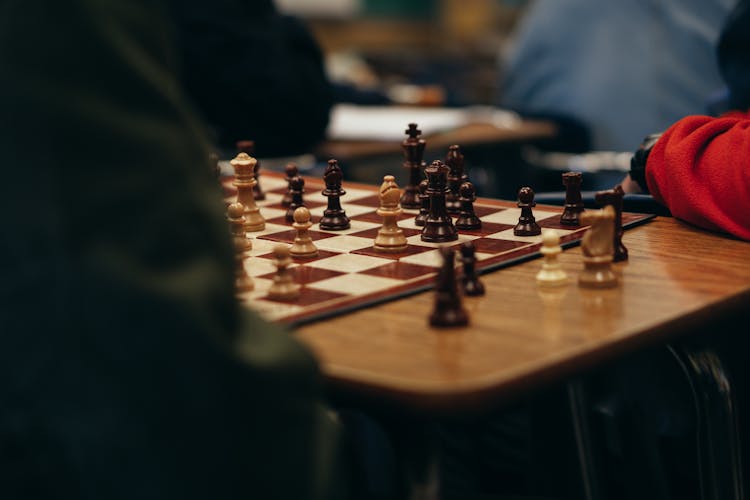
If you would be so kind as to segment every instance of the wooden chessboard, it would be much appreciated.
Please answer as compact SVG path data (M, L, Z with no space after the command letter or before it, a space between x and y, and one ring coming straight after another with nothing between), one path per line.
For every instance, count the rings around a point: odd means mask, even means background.
M305 178L305 205L311 212L313 225L309 231L320 253L313 259L296 259L291 267L297 282L302 285L300 298L289 302L269 299L266 294L275 273L271 248L279 242L292 243L296 233L285 220L286 208L281 206L281 200L288 187L284 177L274 172L264 172L260 180L266 199L257 203L266 222L264 231L249 233L253 247L245 267L255 283L255 289L240 296L248 305L267 319L291 325L300 325L432 289L441 261L439 246L458 246L467 241L472 241L476 247L477 269L481 274L540 256L541 236L519 237L512 233L521 211L514 202L479 198L475 203L475 211L482 221L481 230L459 231L458 241L440 244L421 242L421 228L413 223L417 210L405 210L399 221L409 243L407 250L397 254L379 253L373 249L373 242L382 221L375 212L379 205L378 187L344 182L345 195L341 199L342 206L351 220L351 228L343 231L322 231L317 223L327 205L327 199L321 193L325 186L321 179ZM558 231L563 249L579 244L587 227L562 226L558 222L563 207L538 205L534 209L534 215L541 228L552 228ZM650 220L653 215L624 212L621 218L626 229ZM236 194L231 177L222 177L226 202L236 201Z

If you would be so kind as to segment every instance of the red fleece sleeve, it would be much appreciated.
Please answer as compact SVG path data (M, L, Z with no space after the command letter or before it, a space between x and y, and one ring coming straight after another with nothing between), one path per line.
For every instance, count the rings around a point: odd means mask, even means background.
M732 112L721 117L691 116L678 121L666 131L652 149L647 161L646 178L649 190L656 200L668 207L673 216L707 229L729 233L745 240L750 240L750 113Z

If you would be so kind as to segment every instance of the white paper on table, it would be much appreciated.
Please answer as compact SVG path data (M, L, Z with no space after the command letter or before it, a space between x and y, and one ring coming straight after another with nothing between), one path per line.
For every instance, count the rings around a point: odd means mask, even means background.
M416 123L424 136L448 131L472 123L490 123L499 128L506 128L514 126L520 121L520 117L511 111L485 106L476 106L457 108L439 108L411 106L368 106L345 104L338 104L333 108L327 134L328 140L361 140L384 141L402 141L405 136L405 131L410 123Z

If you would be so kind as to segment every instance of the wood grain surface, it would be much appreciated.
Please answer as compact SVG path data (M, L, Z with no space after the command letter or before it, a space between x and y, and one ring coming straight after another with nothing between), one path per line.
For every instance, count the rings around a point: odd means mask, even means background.
M449 411L470 406L478 407L546 382L555 381L606 360L679 336L701 322L708 322L750 305L750 244L694 228L675 219L661 217L626 232L623 241L631 253L628 261L614 265L621 283L614 289L592 290L578 287L576 280L582 265L580 246L565 250L559 258L571 281L565 287L544 290L534 280L542 260L538 259L481 276L488 291L485 296L463 298L471 319L469 327L443 330L428 327L428 316L433 306L434 294L430 292L301 327L295 334L317 354L328 383L336 390L417 409Z

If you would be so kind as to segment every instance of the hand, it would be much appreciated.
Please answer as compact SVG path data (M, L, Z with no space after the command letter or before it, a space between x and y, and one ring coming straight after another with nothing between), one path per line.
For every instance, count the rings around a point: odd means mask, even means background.
M643 191L637 182L636 182L630 177L629 173L623 180L620 184L623 190L627 194L638 194L643 193Z

